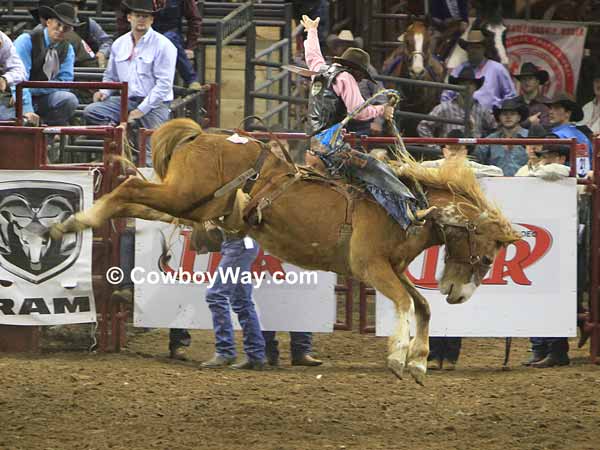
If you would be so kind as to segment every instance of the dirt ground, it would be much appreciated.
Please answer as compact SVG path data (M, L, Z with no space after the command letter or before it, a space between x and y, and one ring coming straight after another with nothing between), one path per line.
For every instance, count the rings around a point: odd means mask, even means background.
M172 362L166 357L167 335L163 329L136 334L121 354L92 354L81 352L53 352L36 355L0 354L0 450L136 449L201 449L220 450L413 449L417 450L512 449L600 449L600 367L588 364L587 349L571 351L572 366L549 369L528 369L519 364L528 356L526 339L514 340L510 371L500 370L504 348L503 339L465 339L457 371L430 373L425 388L408 379L399 381L384 366L386 340L351 332L315 335L315 351L326 363L316 368L290 367L287 333L281 333L282 368L261 372L199 369L199 363L213 355L213 339L210 331L194 331L189 362Z

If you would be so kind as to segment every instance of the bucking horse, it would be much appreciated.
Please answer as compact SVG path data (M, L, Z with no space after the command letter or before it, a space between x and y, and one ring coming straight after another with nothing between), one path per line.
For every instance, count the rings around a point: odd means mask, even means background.
M417 180L421 185L430 205L435 206L422 225L403 230L377 203L362 190L299 167L258 141L229 139L227 135L206 133L191 119L174 119L159 127L152 136L153 165L160 182L156 183L132 176L85 211L80 212L52 228L51 235L56 237L90 227L97 228L110 218L127 217L182 223L216 222L220 227L249 235L275 256L306 269L330 271L353 277L371 285L394 302L397 319L393 335L389 339L388 368L401 379L406 369L418 383L423 384L427 368L430 309L428 303L406 276L405 269L423 250L436 245L446 245L445 267L440 282L440 290L451 304L461 304L471 297L492 264L497 251L521 238L497 207L487 201L472 171L462 161L450 162L439 169L425 169L415 162L391 164L396 174L408 184ZM413 303L416 316L416 335L409 339L409 311ZM246 198L241 210L239 198Z

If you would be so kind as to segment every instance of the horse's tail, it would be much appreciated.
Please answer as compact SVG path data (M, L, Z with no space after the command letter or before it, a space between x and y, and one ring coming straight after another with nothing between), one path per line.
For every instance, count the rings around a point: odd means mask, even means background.
M153 134L151 139L152 157L154 171L162 181L166 175L169 163L173 153L177 148L183 144L191 141L203 132L200 125L194 121L188 118L177 118L169 121L162 125Z

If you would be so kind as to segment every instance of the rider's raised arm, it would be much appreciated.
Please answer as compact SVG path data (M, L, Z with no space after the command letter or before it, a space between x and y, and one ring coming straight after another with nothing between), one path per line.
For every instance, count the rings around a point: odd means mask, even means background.
M304 42L306 64L311 71L318 72L320 68L325 62L324 58L322 55L318 38L318 32L317 28L312 28L307 30L307 38Z

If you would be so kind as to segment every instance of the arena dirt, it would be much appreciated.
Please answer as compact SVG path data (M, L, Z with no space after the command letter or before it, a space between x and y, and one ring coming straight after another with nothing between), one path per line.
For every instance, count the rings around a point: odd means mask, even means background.
M515 449L600 449L600 367L588 364L587 349L570 351L574 361L570 367L540 370L521 367L519 362L528 357L526 339L514 341L510 371L500 371L504 346L503 339L465 339L460 364L455 372L431 373L424 388L409 379L400 381L384 368L385 339L350 332L316 335L314 348L326 364L316 368L293 368L289 365L287 333L280 333L283 352L282 369L259 372L199 369L199 363L213 354L212 332L194 331L190 362L176 363L166 358L167 335L164 330L136 334L121 354L90 354L79 352L54 352L37 355L0 355L0 450L135 449L285 450L358 449L448 450Z

